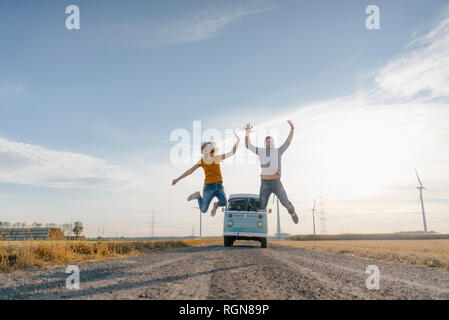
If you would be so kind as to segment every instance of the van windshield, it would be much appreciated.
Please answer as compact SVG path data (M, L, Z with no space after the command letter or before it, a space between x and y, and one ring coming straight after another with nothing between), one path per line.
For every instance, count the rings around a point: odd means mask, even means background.
M242 211L257 212L256 199L252 198L235 198L229 200L227 206L227 211Z

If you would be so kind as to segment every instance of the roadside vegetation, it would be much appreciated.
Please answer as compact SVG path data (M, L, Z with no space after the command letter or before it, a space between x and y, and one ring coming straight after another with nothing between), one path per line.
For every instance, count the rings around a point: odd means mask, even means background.
M215 243L222 242L222 239L209 239L178 240L158 240L136 241L124 240L80 241L0 241L0 272L18 270L37 267L46 267L54 265L68 264L119 257L137 255L139 254L181 248L207 245Z
M322 241L318 240L310 241L296 241L292 240L274 241L278 244L309 249L313 250L344 254L385 261L390 262L431 267L437 267L449 271L449 240L445 239L428 239L424 240L356 240Z
M449 239L449 234L444 234L430 233L426 234L414 233L393 233L389 234L347 234L325 235L297 235L291 236L286 238L286 240L307 241L323 241L346 240L417 240L440 239Z

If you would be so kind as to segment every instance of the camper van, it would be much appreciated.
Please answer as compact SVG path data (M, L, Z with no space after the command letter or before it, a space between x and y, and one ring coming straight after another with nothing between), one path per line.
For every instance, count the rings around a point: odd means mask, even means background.
M258 211L256 204L260 195L248 194L234 194L229 197L228 203L224 209L223 207L224 217L224 228L223 226L224 244L227 247L232 246L235 240L254 240L260 242L262 248L267 248L267 210Z

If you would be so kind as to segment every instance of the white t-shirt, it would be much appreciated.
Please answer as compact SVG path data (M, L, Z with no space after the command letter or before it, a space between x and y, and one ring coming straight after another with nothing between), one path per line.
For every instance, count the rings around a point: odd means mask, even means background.
M261 175L272 175L277 173L281 176L281 158L283 154L290 145L290 141L286 140L282 146L278 148L260 148L248 143L248 149L253 152L257 154L259 158L261 166Z

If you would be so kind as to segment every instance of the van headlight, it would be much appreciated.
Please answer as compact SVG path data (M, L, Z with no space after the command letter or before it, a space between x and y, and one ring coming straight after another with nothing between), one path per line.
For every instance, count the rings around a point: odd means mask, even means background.
M233 224L232 220L228 220L227 224L230 228L231 226L232 228Z
M263 223L262 221L259 221L257 224L258 227L261 228L262 228L264 224Z

